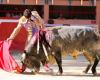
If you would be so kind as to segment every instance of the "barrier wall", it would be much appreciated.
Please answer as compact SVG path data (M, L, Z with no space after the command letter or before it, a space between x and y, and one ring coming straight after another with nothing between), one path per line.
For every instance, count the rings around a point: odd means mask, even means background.
M17 26L17 22L1 22L0 25L0 40L6 40L10 35L13 31L16 26ZM26 37L27 33L24 28L22 28L18 35L17 35L13 41L12 46L11 44L11 49L16 50L23 50L25 45L26 38L27 36Z

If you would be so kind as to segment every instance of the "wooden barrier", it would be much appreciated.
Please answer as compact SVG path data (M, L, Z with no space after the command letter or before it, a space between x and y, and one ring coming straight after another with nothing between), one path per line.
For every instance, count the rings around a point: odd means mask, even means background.
M17 25L17 22L4 22L0 23L0 40L5 40L10 36L14 29ZM12 46L11 44L11 49L23 50L25 45L26 38L27 36L26 35L27 33L24 28L22 28L18 35L17 35L13 41Z

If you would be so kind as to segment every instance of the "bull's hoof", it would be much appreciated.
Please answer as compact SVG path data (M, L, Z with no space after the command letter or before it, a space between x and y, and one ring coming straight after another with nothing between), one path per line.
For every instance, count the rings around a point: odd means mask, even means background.
M35 70L31 70L31 74L35 75L38 74L39 74L39 70L37 69Z
M31 71L31 74L36 75L37 73L33 71Z
M87 71L83 71L83 73L87 74Z
M57 76L61 76L63 74L61 72L57 72L56 74Z
M93 76L96 76L97 74L96 70L92 69L91 68Z
M35 74L39 74L40 69L36 68L35 68L34 72Z
M93 76L96 76L97 75L96 71L94 74L93 72Z

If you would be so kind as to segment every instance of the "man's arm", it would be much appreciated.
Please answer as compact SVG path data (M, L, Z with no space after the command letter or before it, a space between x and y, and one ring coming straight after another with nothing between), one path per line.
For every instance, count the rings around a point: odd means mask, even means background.
M8 39L14 39L21 29L21 26L19 22L17 26L18 27L16 27Z
M19 32L21 28L22 27L16 27L10 37L10 39L14 39Z

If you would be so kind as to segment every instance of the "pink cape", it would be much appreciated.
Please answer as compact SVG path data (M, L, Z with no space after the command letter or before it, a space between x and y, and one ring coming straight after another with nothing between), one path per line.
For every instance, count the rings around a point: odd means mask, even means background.
M11 45L12 41L13 40L8 40L10 41L0 41L0 68L6 71L11 71L15 70L18 71L19 67L18 65L11 54L10 55L9 49Z

